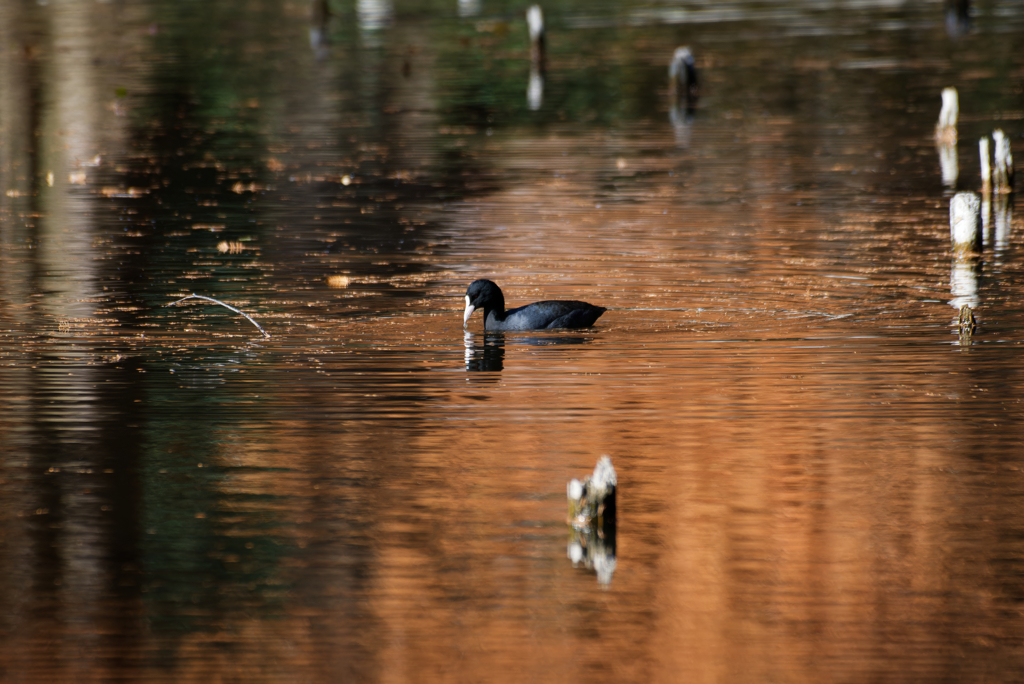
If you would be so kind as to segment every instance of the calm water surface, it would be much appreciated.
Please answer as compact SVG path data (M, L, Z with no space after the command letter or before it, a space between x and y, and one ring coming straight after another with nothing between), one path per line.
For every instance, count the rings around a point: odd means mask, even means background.
M969 27L947 24L942 3L547 5L548 53L539 100L526 97L531 65L522 5L472 1L433 6L374 3L21 2L0 9L0 469L0 677L3 681L590 682L1024 681L1024 304L1023 232L1010 201L975 258L954 258L949 245L948 198L932 136L943 86L960 89L959 190L979 190L977 140L999 126L1024 151L1024 13L1016 3L978 2ZM612 456L620 486L614 574L607 584L567 555L565 481L588 474L601 454ZM462 329L462 293L473 278L495 278L511 306L549 298L580 298L610 309L587 331L485 334L479 314ZM678 44L694 47L703 87L693 112L674 110L664 74ZM980 326L970 347L957 343L954 303L974 302ZM254 316L271 337L227 309L193 301L165 306L190 293L220 298Z

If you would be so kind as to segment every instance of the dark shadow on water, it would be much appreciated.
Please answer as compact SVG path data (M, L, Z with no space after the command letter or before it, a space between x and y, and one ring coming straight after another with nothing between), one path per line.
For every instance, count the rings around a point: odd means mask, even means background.
M591 341L593 337L578 335L567 335L563 334L549 335L538 334L540 335L518 336L510 338L510 342L517 344L522 344L538 346L561 345L571 345L584 344Z

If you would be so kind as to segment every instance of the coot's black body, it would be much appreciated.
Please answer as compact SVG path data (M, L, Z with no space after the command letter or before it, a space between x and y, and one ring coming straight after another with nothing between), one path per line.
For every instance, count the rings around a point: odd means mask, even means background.
M498 286L490 280L481 279L473 282L467 290L464 324L468 323L469 318L475 310L482 308L484 313L484 326L486 331L508 331L590 327L605 312L606 308L572 300L551 300L538 302L506 311L503 294Z

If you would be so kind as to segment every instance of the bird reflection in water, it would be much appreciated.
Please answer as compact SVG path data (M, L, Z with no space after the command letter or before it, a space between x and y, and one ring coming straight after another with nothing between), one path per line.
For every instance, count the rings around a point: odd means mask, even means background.
M541 333L536 335L525 335L519 334L512 336L502 333L485 332L481 335L465 330L464 335L466 371L502 371L504 366L505 348L506 341L515 344L534 346L575 345L587 343L593 340L593 336L581 335L554 335Z
M491 372L503 370L505 350L504 334L486 333L480 336L466 330L464 337L466 370L471 373L480 371Z

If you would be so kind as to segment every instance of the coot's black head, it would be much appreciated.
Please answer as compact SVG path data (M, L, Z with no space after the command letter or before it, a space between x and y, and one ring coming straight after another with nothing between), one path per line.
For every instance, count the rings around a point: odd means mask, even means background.
M500 288L492 281L485 279L479 279L470 284L465 295L466 305L464 316L464 326L475 310L483 308L485 317L486 312L493 309L504 313L504 299Z

